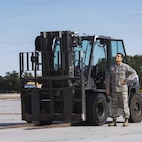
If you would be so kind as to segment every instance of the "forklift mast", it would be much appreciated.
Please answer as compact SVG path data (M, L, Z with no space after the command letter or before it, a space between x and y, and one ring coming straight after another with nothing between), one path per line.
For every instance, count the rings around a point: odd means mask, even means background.
M70 75L69 73L69 69L72 65L73 52L73 48L71 44L72 44L72 34L70 31L67 31L63 32L41 32L41 35L36 38L35 42L36 50L35 52L41 52L42 56L42 76L45 77L56 75L57 75L57 71L60 72L60 75Z

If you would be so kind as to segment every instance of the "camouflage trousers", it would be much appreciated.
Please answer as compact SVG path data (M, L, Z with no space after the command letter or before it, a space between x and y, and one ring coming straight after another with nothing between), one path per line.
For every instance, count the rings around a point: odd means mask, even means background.
M128 118L129 119L130 114L130 110L128 104L128 92L115 92L117 93L112 93L112 115L113 119L116 119L118 117L117 110L119 103L122 108L123 110L123 117L124 119Z

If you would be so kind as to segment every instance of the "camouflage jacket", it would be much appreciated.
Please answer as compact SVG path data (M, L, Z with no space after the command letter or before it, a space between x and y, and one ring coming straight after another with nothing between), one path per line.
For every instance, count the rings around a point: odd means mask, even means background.
M135 70L131 67L128 65L124 63L119 64L121 65L117 65L115 64L110 66L109 70L107 74L106 85L106 90L112 92L112 93L115 92L119 92L128 91L128 87L127 84L128 82L132 80L137 74ZM122 80L126 80L127 83L126 84L123 84L122 86L121 82Z

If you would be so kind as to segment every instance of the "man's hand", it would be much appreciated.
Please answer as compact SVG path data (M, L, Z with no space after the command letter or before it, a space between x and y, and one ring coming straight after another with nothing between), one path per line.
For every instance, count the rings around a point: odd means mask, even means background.
M107 96L111 95L110 94L110 91L106 91Z
M109 99L110 93L110 91L108 89L106 92L107 97L106 95L106 100L109 104L110 101L110 97Z
M120 83L121 85L125 85L126 84L126 80L121 80Z

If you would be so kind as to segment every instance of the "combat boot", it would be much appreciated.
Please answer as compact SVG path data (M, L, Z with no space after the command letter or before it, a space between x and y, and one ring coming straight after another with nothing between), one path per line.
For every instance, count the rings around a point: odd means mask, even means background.
M129 126L129 123L127 118L126 118L123 124L124 128L125 127Z
M115 120L114 118L112 122L107 125L109 126L117 126L116 119Z

